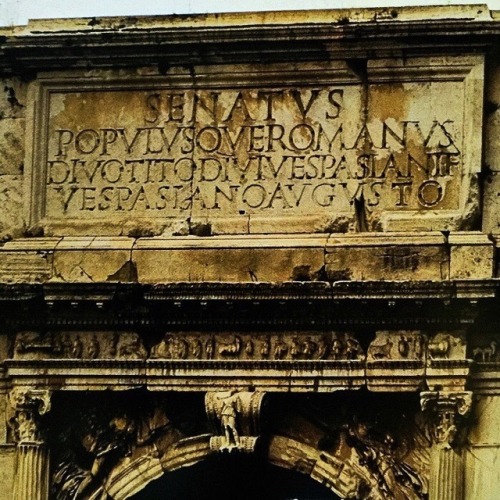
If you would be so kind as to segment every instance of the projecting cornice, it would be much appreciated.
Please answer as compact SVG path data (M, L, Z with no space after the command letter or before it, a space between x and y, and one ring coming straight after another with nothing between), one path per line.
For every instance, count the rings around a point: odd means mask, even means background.
M26 26L0 29L0 70L4 72L24 72L76 67L141 66L159 64L166 71L170 65L210 64L219 62L281 60L311 60L317 58L344 56L348 53L351 58L363 57L377 49L382 55L399 50L421 51L427 48L444 53L451 42L455 49L462 44L470 50L475 46L488 44L500 34L499 13L489 11L487 5L447 6L449 7L348 10L332 10L172 16L91 18L30 21Z

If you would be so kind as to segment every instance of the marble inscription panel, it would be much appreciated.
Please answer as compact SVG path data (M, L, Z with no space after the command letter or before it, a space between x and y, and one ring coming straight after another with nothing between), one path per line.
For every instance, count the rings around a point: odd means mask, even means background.
M308 230L306 220L324 221L324 227L314 226L319 231L343 219L348 224L370 224L378 230L385 218L458 212L464 208L464 174L472 168L464 147L468 135L463 108L469 105L463 78L428 82L414 81L385 81L383 77L370 84L352 82L348 84L255 85L245 88L169 86L154 81L139 88L125 84L73 86L62 89L44 87L45 116L39 123L41 130L37 156L33 162L33 179L41 180L42 192L37 192L31 219L72 225L82 220L108 222L112 225L131 218L168 221L192 219L227 221L225 232L251 232L252 221L276 219L275 232L285 232L288 220L297 231Z

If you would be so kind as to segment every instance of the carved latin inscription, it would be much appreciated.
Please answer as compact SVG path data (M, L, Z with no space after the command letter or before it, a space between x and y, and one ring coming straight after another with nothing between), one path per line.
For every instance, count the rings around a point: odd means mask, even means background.
M436 82L427 87L410 79L403 83L381 82L365 86L352 80L349 84L313 85L305 78L303 84L256 83L246 88L229 88L221 84L193 89L187 80L170 87L152 80L138 86L123 81L104 88L96 82L81 89L51 90L44 95L47 103L40 155L36 155L34 169L44 186L43 199L35 211L38 218L49 220L101 219L110 221L134 216L177 219L192 216L236 218L256 216L322 216L330 218L355 214L356 204L368 213L443 210L458 210L466 156L464 150L463 95L464 73L457 79Z
M444 116L426 123L406 117L393 116L368 123L348 121L348 112L359 113L359 96L355 89L326 87L239 91L170 91L133 94L129 92L74 94L54 97L59 106L76 106L72 101L84 100L102 102L110 113L84 124L73 125L58 114L49 138L46 172L49 207L57 208L68 216L84 213L104 214L117 211L163 216L198 208L232 213L260 211L270 213L286 210L311 211L344 210L361 195L370 207L382 205L390 209L429 208L444 205L449 185L456 185L462 159L454 120ZM134 114L136 120L130 121L129 112ZM126 102L130 102L130 109L124 108Z

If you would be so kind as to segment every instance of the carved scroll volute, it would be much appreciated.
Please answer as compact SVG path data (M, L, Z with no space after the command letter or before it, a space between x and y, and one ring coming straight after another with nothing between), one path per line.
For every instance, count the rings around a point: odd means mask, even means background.
M472 392L468 391L458 392L429 392L421 392L421 406L423 411L428 414L429 418L431 435L436 443L450 447L454 444L462 419L469 413L472 402Z
M18 444L42 444L44 440L43 432L40 425L40 417L50 411L51 405L50 399L51 395L50 391L25 388L14 388L9 395L9 400L13 414L9 422L14 431L15 437Z
M233 449L248 452L254 451L260 432L260 414L262 403L265 393L259 392L238 392L232 389L231 391L213 392L206 393L205 404L207 415L215 435L210 440L210 446L213 451L232 451Z

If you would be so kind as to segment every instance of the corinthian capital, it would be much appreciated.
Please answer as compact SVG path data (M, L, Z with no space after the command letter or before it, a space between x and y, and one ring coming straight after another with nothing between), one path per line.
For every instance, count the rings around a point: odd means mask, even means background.
M41 430L40 421L40 417L50 411L51 404L50 400L51 392L44 390L25 388L14 388L9 395L9 399L14 415L9 421L14 431L18 444L40 444L44 442Z
M442 443L451 446L455 439L459 428L460 420L467 415L470 410L472 402L472 392L468 391L457 392L453 391L447 391L441 392L433 391L421 392L421 405L422 411L426 412L429 416L430 428L433 439L437 443Z

